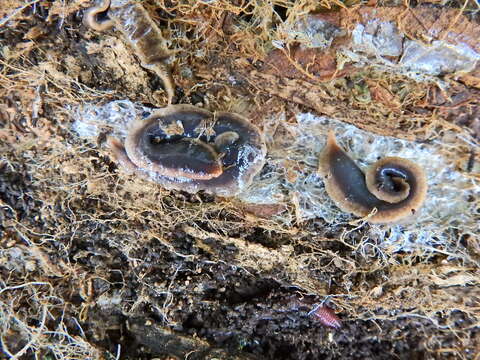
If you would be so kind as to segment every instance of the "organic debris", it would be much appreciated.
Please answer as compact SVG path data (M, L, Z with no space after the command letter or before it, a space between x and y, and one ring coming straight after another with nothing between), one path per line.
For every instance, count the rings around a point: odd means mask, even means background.
M262 83L262 89L288 100L310 107L325 115L337 118L376 133L411 139L424 139L432 136L431 130L449 127L448 123L439 123L436 114L424 108L427 95L423 81L437 87L448 96L460 84L447 80L457 79L469 86L475 87L480 80L477 76L480 68L480 49L477 38L480 33L480 25L470 21L456 9L436 9L424 7L409 9L394 7L387 8L363 6L353 9L308 14L286 23L279 31L281 40L272 43L279 49L272 50L266 58L260 72L254 71L247 75L252 84ZM475 106L478 95L469 100L466 105ZM344 83L346 74L355 79L352 83ZM445 76L444 80L437 79L438 75ZM395 113L395 119L387 117ZM405 77L416 80L409 82Z
M166 190L156 184L121 173L104 144L108 135L123 137L131 120L148 118L152 109L166 106L168 100L158 77L142 67L134 50L118 32L96 33L82 26L82 12L93 4L88 0L0 1L0 338L3 357L33 359L133 359L212 356L235 359L338 359L352 357L378 359L395 357L422 358L445 357L471 359L479 352L479 232L478 91L478 69L471 69L479 46L472 41L479 22L476 2L439 4L427 7L375 8L330 1L238 1L216 0L186 1L147 0L140 2L161 31L167 47L176 55L172 67L177 101L213 111L236 111L263 130L268 148L267 163L250 187L234 199ZM426 170L431 191L415 223L389 226L371 225L341 212L329 199L315 169L329 129L336 131L340 144L364 167L386 154L417 160ZM432 46L436 54L455 56L450 73L425 72L402 65L395 43L381 45L389 54L371 55L377 40L374 29L380 34L397 34L419 54ZM317 303L336 311L343 324L340 329L325 328L315 316L308 315ZM311 15L326 14L333 24L304 21ZM451 53L433 44L451 44ZM354 48L353 31L363 48Z

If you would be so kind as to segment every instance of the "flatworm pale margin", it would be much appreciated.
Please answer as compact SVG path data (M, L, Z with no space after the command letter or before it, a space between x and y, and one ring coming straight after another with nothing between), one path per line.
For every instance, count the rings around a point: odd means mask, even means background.
M323 176L327 192L336 205L342 210L363 217L373 214L367 220L372 223L390 223L399 221L415 214L422 205L426 197L427 189L427 181L423 169L411 161L403 158L395 157L389 157L382 159L371 165L365 175L361 170L342 148L337 144L334 133L330 131L327 143L320 155L318 172Z
M171 105L165 108L154 111L147 119L136 122L129 131L124 145L116 139L109 138L108 143L119 163L127 172L133 173L157 182L167 189L183 190L192 193L203 190L209 193L226 197L236 195L252 182L253 178L261 169L265 163L266 147L262 134L258 128L239 115L227 112L214 113L189 105Z

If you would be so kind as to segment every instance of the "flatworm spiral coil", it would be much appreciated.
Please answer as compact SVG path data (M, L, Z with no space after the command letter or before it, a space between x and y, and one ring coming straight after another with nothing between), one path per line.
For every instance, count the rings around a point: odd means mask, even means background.
M424 171L416 164L409 160L397 157L389 157L382 159L375 163L364 173L337 143L334 134L330 132L327 143L320 156L319 163L319 173L323 176L327 192L338 207L344 211L363 217L372 214L367 220L372 223L387 223L396 222L415 214L423 204L427 191L427 183Z

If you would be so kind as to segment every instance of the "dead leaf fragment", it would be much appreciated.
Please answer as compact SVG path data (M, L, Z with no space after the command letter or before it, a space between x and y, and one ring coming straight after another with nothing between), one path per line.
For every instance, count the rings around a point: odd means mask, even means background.
M399 109L401 105L399 100L385 87L380 84L373 81L367 81L367 85L368 84L371 96L374 101L381 103L392 110Z

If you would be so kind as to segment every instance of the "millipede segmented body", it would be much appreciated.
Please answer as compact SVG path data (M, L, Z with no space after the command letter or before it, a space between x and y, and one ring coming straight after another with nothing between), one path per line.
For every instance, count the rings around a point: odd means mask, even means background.
M337 329L339 329L342 327L342 323L339 317L335 314L334 310L324 305L319 305L310 312L309 315L313 315L325 326Z

